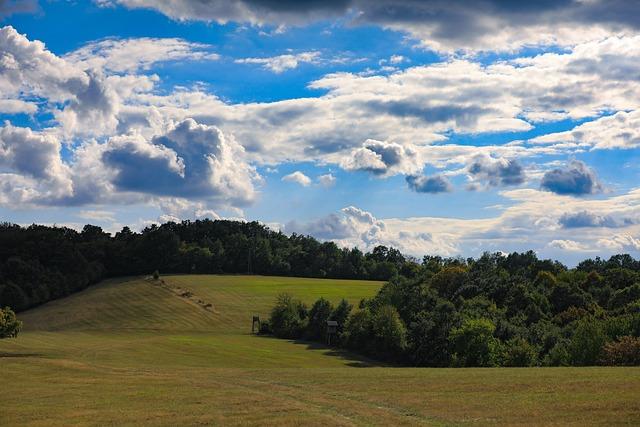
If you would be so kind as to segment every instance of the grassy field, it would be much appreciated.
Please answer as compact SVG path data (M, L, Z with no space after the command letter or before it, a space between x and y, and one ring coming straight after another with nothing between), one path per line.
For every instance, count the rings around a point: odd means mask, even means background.
M77 425L422 425L640 425L640 368L427 369L383 367L357 356L314 345L250 335L251 315L266 317L278 293L286 291L310 303L322 295L335 302L344 297L354 303L375 293L381 284L372 282L237 276L169 276L160 284L138 279L108 281L80 293L21 314L26 329L17 340L0 340L0 383L2 387L0 425L66 426Z

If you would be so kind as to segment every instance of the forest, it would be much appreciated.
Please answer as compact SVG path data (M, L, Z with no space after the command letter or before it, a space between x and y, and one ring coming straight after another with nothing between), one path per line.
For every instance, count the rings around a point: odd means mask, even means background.
M355 311L345 300L335 307L322 297L310 308L288 295L281 295L272 311L269 325L264 331L282 338L326 341L327 320L336 320L339 328L332 343L378 359L411 366L455 367L640 365L640 262L627 255L616 255L607 260L597 258L583 261L572 270L557 262L538 259L533 251L524 253L496 254L486 253L478 259L466 259L425 256L416 275L412 277L395 276L383 286L375 297L361 302Z
M415 366L524 366L547 365L640 364L640 262L629 255L616 255L607 260L598 258L585 260L571 270L558 261L539 259L533 251L522 253L486 253L478 258L445 258L427 255L420 260L403 255L397 249L379 246L366 254L356 248L341 248L331 242L321 242L312 237L273 231L257 222L199 220L148 226L138 234L127 227L112 235L93 225L87 225L79 232L69 228L34 225L27 227L6 223L0 225L0 307L8 307L18 312L70 294L108 277L177 273L252 274L326 278L379 280L386 282L375 297L361 301L356 308L344 301L334 308L328 300L320 299L310 308L288 295L281 295L273 309L269 325L262 330L283 338L326 341L326 320L338 321L338 331L331 343L381 360Z

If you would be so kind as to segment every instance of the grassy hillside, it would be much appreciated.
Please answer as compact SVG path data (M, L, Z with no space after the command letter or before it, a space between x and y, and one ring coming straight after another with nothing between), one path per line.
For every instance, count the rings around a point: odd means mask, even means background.
M253 314L266 318L278 294L286 291L311 304L322 295L336 303L343 297L356 305L363 298L372 296L381 286L380 282L341 280L330 280L282 277L194 275L190 276L169 276L161 278L163 283L144 280L110 280L64 299L51 302L45 306L20 314L27 331L115 330L120 331L133 329L155 331L208 332L212 331L234 333L250 331ZM207 310L198 301L213 304Z
M307 344L249 335L252 314L266 316L278 293L286 291L310 303L322 295L335 302L344 297L354 303L376 292L381 284L372 282L240 276L165 276L163 285L136 279L110 281L21 314L27 330L16 340L0 340L0 376L4 389L0 413L0 425L186 425L207 424L338 425L403 424L446 425L469 424L485 425L542 424L565 425L606 424L637 425L640 421L640 368L473 369L421 369L380 367L355 355Z

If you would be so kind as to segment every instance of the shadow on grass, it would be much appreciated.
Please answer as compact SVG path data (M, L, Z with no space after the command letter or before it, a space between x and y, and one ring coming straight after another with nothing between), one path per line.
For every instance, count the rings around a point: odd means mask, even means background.
M324 355L338 358L345 361L346 366L362 368L390 366L388 365L340 348L332 347L317 342L298 339L299 340L285 340L296 345L305 346L307 351L308 350L322 351ZM252 335L258 338L280 340L282 339L269 335Z
M0 352L0 358L22 358L35 357L39 358L44 357L44 355L39 353L12 353Z

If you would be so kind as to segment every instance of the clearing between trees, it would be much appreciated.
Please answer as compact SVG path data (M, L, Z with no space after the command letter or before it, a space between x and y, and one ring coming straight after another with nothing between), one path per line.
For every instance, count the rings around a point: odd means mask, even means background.
M462 369L400 368L379 365L369 359L317 344L256 336L250 333L253 314L266 320L278 294L285 292L309 304L323 296L336 305L343 297L356 306L362 298L370 298L382 287L382 282L278 277L193 275L163 277L165 286L140 278L110 280L77 293L19 314L25 328L18 339L0 340L0 376L5 390L0 418L0 425L46 425L111 424L186 425L203 424L248 425L452 425L463 424L486 425L540 424L553 425L617 424L640 424L640 368L486 368Z

